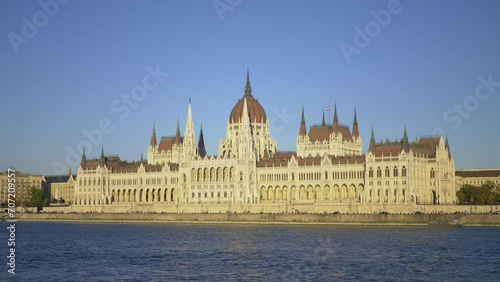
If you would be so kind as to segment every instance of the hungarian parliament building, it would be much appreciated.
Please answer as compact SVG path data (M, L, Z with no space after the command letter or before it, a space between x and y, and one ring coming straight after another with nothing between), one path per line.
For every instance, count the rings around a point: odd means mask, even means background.
M401 130L401 140L393 142L376 142L373 128L371 133L368 150L364 153L355 109L353 114L352 127L340 124L335 104L333 121L325 122L324 116L321 124L307 127L303 107L301 120L297 127L297 143L296 152L279 152L276 141L270 137L270 123L263 107L252 93L248 68L243 96L238 100L228 116L226 137L219 142L219 154L210 156L206 154L202 128L196 139L191 103L188 103L184 134L182 136L178 120L175 135L158 137L153 123L146 161L126 162L115 156L106 156L103 149L99 158L87 159L84 150L75 182L72 205L73 211L90 212L170 212L175 213L250 212L254 213L265 212L289 213L376 212L384 211L397 212L415 211L421 205L456 205L455 169L447 138L439 137L426 137L410 142L405 128Z

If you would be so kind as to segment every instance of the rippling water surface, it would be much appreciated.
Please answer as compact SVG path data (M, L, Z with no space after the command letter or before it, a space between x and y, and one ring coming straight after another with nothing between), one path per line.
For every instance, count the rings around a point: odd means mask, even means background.
M427 280L438 281L449 280L458 281L497 281L500 276L500 228L397 227L288 225L198 224L130 224L47 222L19 222L16 231L16 281L131 281L228 280L275 281L336 281L340 280L403 281ZM0 282L14 275L7 274L7 241L6 222L1 222L0 248L2 252Z

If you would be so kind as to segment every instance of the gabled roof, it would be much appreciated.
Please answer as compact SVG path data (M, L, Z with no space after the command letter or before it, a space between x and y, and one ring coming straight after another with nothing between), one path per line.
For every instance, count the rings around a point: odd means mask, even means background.
M329 156L332 164L345 164L350 163L348 164L361 163L365 163L365 159L366 160L364 153L363 155L351 156Z
M315 125L310 127L309 134L309 140L312 142L319 141L328 140L331 132L331 128L330 126L322 125Z
M420 138L417 144L419 145L420 152L422 152L429 157L433 158L436 157L436 148L439 144L440 140L440 137L422 137L424 138ZM414 147L419 148L413 144L409 146L413 149Z
M349 127L350 126L344 125L339 125L339 132L342 134L343 140L350 140L352 139L351 134Z
M500 169L482 169L474 170L470 169L472 170L459 170L455 172L455 175L461 177L467 178L468 177L500 177Z
M289 161L293 156L297 161L298 166L309 166L311 165L320 166L322 161L324 157L319 156L311 157L297 157L295 153L289 152L291 153L276 153L273 158L265 159L261 159L257 164L258 167L270 167L272 166L277 167L281 166L283 167L287 166ZM352 164L356 163L363 164L365 163L365 155L353 156L347 156L337 157L329 154L330 162L333 164Z
M440 141L440 137L423 137L416 142L409 144L409 147L412 151L414 155L424 155L430 158L436 158L436 150L438 145ZM402 142L391 142L387 141L384 143L378 143L374 145L375 151L375 157L390 156L398 156L404 148Z
M168 137L162 137L160 141L160 143L158 147L158 152L165 151L165 152L170 151L172 150L173 146L175 143L175 136L170 136ZM181 141L182 143L183 139L181 136Z
M49 184L54 183L67 183L70 177L70 175L66 174L64 175L54 175L44 176L45 180L45 182ZM74 180L75 178L76 180L77 175L72 175Z
M388 156L392 155L393 156L397 156L401 153L402 149L401 144L398 142L385 142L387 143L376 144L375 149L375 156L377 157Z
M318 141L329 140L330 135L333 131L332 127L328 125L315 125L310 127L309 134L309 140L312 142ZM338 127L339 133L343 134L342 135L342 140L344 141L353 139L348 125L339 125Z
M289 161L292 157L296 157L296 153L294 152L278 152L274 154L272 158L261 158L257 163L257 167L271 167L273 166L278 167L280 166L285 167L287 166Z

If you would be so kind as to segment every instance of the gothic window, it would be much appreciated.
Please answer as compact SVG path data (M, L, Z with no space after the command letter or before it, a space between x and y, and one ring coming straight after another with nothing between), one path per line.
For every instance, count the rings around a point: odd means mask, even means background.
M377 172L377 177L381 177L381 169L382 168L378 167Z
M385 177L389 177L390 175L390 171L388 167L386 167L385 172Z
M369 177L372 178L373 176L373 170L370 166L369 173Z
M433 168L431 168L430 174L430 178L435 178L435 172Z
M395 165L393 172L393 176L396 177L398 176L398 170L396 166Z
M402 176L405 177L406 177L407 171L405 166L403 166L402 171Z

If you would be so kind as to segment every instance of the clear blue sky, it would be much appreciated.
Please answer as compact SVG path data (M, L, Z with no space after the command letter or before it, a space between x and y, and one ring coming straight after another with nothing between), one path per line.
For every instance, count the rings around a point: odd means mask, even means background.
M448 135L457 168L500 167L500 127L499 123L500 93L500 1L488 1L404 1L395 7L388 1L236 1L218 1L74 1L49 7L50 15L35 1L0 0L0 70L2 98L0 104L0 169L5 170L10 166L32 173L52 174L60 172L67 163L68 148L81 152L77 145L88 138L81 132L99 128L100 120L107 119L112 122L113 132L103 134L103 141L89 149L87 158L98 157L102 146L107 154L117 154L128 160L138 160L142 152L146 157L153 121L159 135L174 135L178 117L183 132L189 98L191 98L197 137L202 122L208 154L218 154L218 141L225 137L226 125L231 109L244 92L246 65L249 61L253 93L266 110L279 150L294 150L299 127L301 105L305 107L307 125L321 122L322 109L336 100L340 123L352 125L353 111L356 106L364 152L368 146L372 125L378 140L401 138L406 124L410 138L444 132ZM112 109L113 101L131 93L136 86L142 86L149 66L170 73L126 115L115 107L126 105L121 101ZM392 10L390 22L374 25L372 11L388 10L388 4ZM356 27L371 32L370 43L355 41ZM344 43L359 49L347 59L340 46ZM453 106L465 104L464 113L458 113ZM489 79L493 81L487 88L478 78ZM30 24L39 26L36 32L28 28ZM481 99L474 96L478 86ZM292 116L282 118L284 112ZM214 2L219 4L217 13Z

